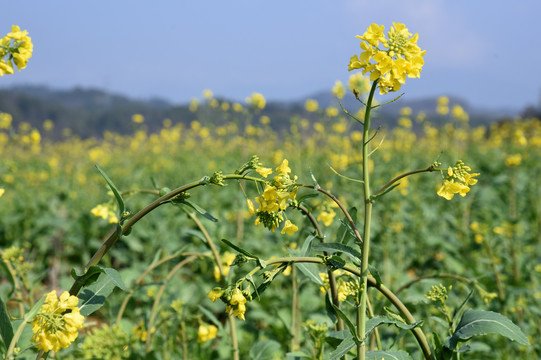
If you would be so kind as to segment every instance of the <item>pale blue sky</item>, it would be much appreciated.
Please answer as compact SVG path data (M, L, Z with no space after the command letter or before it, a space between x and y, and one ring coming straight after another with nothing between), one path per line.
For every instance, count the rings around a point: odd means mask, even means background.
M350 74L347 70L348 57L360 52L358 34L362 34L370 23L375 22L389 27L393 21L405 23L412 33L419 32L419 45L427 51L421 79L409 79L403 89L410 100L429 95L457 95L480 107L521 109L539 103L541 88L541 31L538 24L541 5L540 0L494 1L466 0L394 0L378 1L350 0L196 1L165 0L149 1L100 0L88 1L60 0L56 1L28 0L22 5L14 1L3 3L0 24L0 33L6 34L14 23L29 31L34 43L34 55L26 69L20 73L0 78L0 87L23 84L44 84L63 89L77 86L101 88L138 98L161 97L177 103L201 96L201 91L209 87L216 95L242 100L256 90L271 100L297 100L333 86L335 80L347 81Z

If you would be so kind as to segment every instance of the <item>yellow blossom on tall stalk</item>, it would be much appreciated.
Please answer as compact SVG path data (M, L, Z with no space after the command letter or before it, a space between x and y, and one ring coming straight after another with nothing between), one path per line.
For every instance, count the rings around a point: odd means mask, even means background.
M63 292L58 299L55 289L47 295L45 302L32 321L33 326L32 330L34 334L32 340L38 349L45 351L58 351L62 348L68 347L78 336L78 329L83 328L84 316L80 314L79 308L77 307L79 299L75 296L70 295L67 291Z
M19 71L26 68L29 58L31 58L33 51L33 44L26 30L22 31L19 26L13 25L10 32L0 40L0 76L7 74L14 74L14 63Z
M418 34L412 35L404 25L400 23L394 23L385 37L383 25L371 24L362 36L357 35L356 37L362 40L360 46L363 51L360 56L356 55L350 58L348 70L363 69L363 74L370 73L370 80L373 81L379 79L379 88L381 94L399 90L402 84L404 84L406 77L415 78L420 77L420 73L424 63L424 56L427 50L421 50L417 44Z

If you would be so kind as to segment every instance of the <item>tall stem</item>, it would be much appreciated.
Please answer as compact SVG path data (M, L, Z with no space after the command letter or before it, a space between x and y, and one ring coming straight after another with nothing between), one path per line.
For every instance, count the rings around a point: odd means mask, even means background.
M363 133L363 143L362 147L363 165L364 196L365 206L364 223L361 266L360 297L360 304L358 310L357 322L358 334L362 340L357 347L358 352L357 357L360 360L365 360L366 345L365 340L367 304L368 288L367 284L368 278L368 265L370 245L370 228L371 222L372 204L370 188L369 159L369 151L368 147L370 139L370 123L371 107L378 80L376 79L372 85L366 105Z

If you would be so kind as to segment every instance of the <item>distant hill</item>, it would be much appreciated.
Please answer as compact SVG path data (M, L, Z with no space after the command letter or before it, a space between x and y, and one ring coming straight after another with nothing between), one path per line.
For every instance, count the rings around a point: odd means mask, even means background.
M138 112L145 117L145 125L149 131L156 131L161 128L164 119L169 118L174 123L180 122L188 123L196 118L196 114L189 111L188 104L173 104L161 99L138 100L96 89L76 88L65 90L52 89L45 86L20 86L16 87L0 89L0 111L12 114L15 124L24 121L40 129L43 121L50 118L55 124L53 137L59 138L63 128L70 128L72 133L82 138L101 137L106 130L124 134L133 132L132 115ZM329 106L339 106L337 100L328 92L319 92L305 98L289 102L270 102L261 114L269 116L272 120L271 125L277 129L289 128L290 120L296 115L305 117L304 104L306 98L316 99L322 108ZM394 126L401 107L410 106L415 114L422 110L429 116L435 113L436 98L414 99L401 99L395 102L379 108L377 114L379 123L386 126ZM507 112L491 112L475 109L465 101L456 97L450 97L451 104L459 104L469 113L472 124L485 124L518 114ZM351 112L354 112L361 106L353 96L348 94L342 101L342 105ZM203 107L202 111L206 111L205 118L218 124L227 121L220 112L210 112L210 109ZM228 99L217 99L221 101Z

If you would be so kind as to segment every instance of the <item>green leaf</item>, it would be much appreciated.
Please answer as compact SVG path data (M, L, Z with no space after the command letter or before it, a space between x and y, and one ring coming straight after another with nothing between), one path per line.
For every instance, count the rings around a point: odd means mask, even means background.
M341 224L337 232L336 238L335 242L344 244L348 243L350 239L355 239L355 235L351 228L348 220L344 217L345 218L340 220ZM348 210L350 215L354 222L356 222L357 212L357 208L353 207Z
M297 202L300 204L304 201L311 198L317 197L320 195L317 193L309 193L301 196L297 199Z
M11 322L4 301L0 298L0 333L1 337L6 345L8 347L13 337L13 330Z
M119 218L121 217L125 210L125 204L123 199L120 193L114 184L111 180L101 168L96 164L95 166L104 178L111 189L117 201L119 208L119 214L120 214Z
M93 265L86 272L80 275L78 274L77 273L75 269L72 269L71 272L72 277L84 286L89 285L97 280L99 276L105 270L100 266Z
M271 340L264 340L266 341L261 341L257 343L250 349L249 354L250 359L255 360L271 360L276 358L276 354L280 351L280 345L278 342Z
M499 334L522 345L530 345L528 339L521 329L507 318L501 314L489 311L477 310L467 310L464 313L453 335L448 340L447 348L455 351L458 342L467 340L474 336L490 334Z
M325 251L331 253L342 252L350 256L353 260L357 261L361 261L361 253L355 249L347 245L340 243L321 243L313 246L312 249L314 250Z
M325 285L319 276L319 272L318 268L315 264L309 263L296 263L296 267L306 276L311 280L317 284L321 286Z
M125 284L124 284L118 271L112 268L104 268L103 271L117 287L124 291L127 291L127 288Z
M375 266L368 264L368 268L370 273L375 279L378 285L381 285L382 283L381 277L379 272Z
M214 217L204 209L202 208L198 205L186 199L177 202L179 203L187 205L192 208L199 213L209 220L213 222L218 222L218 219Z
M81 293L79 294L80 304L79 306L81 315L87 316L91 314L101 308L105 302L107 297L112 293L113 289L117 286L110 276L106 274L101 274L97 281L86 287L82 289Z
M334 323L336 323L337 319L333 306L331 296L327 291L325 298L325 307L327 315L331 320Z
M350 336L342 341L338 346L329 356L329 360L335 360L340 358L347 354L356 344L352 336Z
M260 259L256 256L241 248L236 245L225 239L222 239L222 243L223 242L228 246L232 248L238 252L243 254L248 257L254 259L258 260Z
M356 328L347 315L339 308L336 305L332 304L333 307L337 315L343 320L345 324L348 328L352 335L353 340L357 343L360 343L361 341L358 337Z
M411 360L412 358L407 352L403 351L368 351L366 354L366 360Z
M422 323L422 319L412 324L407 324L397 319L387 316L385 317L375 317L367 320L365 327L366 331L365 334L365 338L378 326L382 324L392 324L402 329L406 330L410 330L418 326Z

